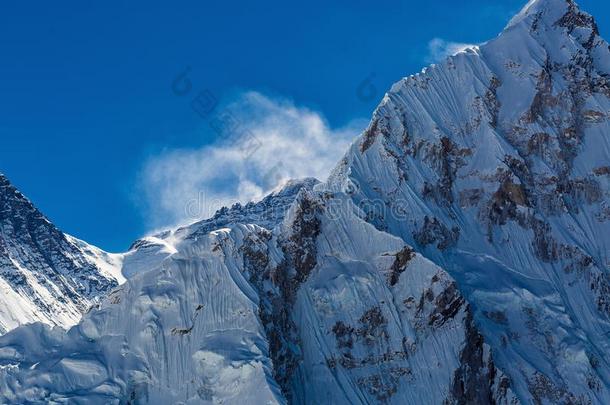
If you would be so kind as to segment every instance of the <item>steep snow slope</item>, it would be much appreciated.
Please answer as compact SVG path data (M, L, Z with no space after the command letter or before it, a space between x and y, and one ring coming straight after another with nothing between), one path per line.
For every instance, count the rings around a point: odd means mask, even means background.
M352 213L351 201L340 195L317 194L303 188L282 222L271 231L255 224L232 224L193 238L174 239L174 251L153 270L137 273L66 334L39 324L20 328L0 338L0 398L5 402L42 401L92 403L223 403L227 404L296 403L440 403L444 400L509 403L514 399L508 379L495 367L490 351L475 327L469 307L446 272L412 251L400 239L378 231Z
M40 321L48 324L67 327L76 324L84 311L101 295L105 295L123 279L120 272L120 256L108 254L83 242L62 233L52 224L18 191L0 173L0 334L25 323Z
M355 215L349 214L354 208L345 195L322 192L318 198L305 194L291 209L288 226L284 226L278 241L284 256L283 267L271 268L270 277L282 286L280 306L276 297L263 306L268 311L273 327L268 333L277 379L291 403L307 404L322 403L345 404L372 403L483 403L491 401L498 403L512 403L514 399L508 379L495 365L489 350L473 323L471 311L448 274L415 252L400 239L378 231ZM258 248L253 258L266 261ZM283 322L285 309L275 308L288 308L288 322Z
M508 371L515 391L523 401L559 403L610 403L610 203L610 46L599 35L594 19L568 0L534 0L512 20L499 37L479 47L465 51L395 84L377 109L367 131L354 143L329 180L328 189L348 191L368 222L401 238L446 270L457 280L459 287L475 310L475 318L501 367Z

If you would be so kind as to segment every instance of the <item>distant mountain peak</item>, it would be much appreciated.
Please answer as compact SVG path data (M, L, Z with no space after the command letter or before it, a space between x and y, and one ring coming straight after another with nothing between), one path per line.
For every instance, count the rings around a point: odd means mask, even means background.
M118 256L113 256L63 233L40 212L29 199L22 194L4 175L0 175L0 286L5 291L0 297L0 334L21 324L36 321L67 327L77 322L82 314L98 297L118 285L117 281L121 279Z
M12 184L7 177L0 173L0 222L3 221L13 220L15 211L19 211L23 213L27 213L30 219L38 219L47 223L49 227L55 229L55 227L34 205L31 201Z

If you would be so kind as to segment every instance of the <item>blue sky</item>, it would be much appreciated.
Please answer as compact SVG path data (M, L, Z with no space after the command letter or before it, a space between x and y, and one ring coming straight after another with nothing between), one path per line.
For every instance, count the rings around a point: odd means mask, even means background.
M448 43L478 43L494 37L525 2L513 0L438 1L312 1L296 4L274 1L145 2L14 2L3 4L0 16L0 138L0 170L64 231L111 251L123 251L136 238L152 229L183 220L168 197L173 193L185 194L175 199L183 205L197 187L212 188L221 202L234 195L256 196L275 171L265 160L289 149L266 149L257 162L245 164L219 144L226 134L212 128L209 117L202 118L189 103L204 88L224 106L234 106L241 121L261 138L277 132L281 144L311 136L319 138L315 145L298 144L324 156L320 165L311 169L293 165L292 154L280 169L287 175L321 173L355 134L392 82L419 70L431 60L430 45L433 40L438 50ZM595 15L604 36L610 27L610 5L600 0L581 0L581 8ZM217 169L178 187L166 183L184 180L186 169L199 174L223 158L240 166L223 177ZM182 97L172 90L173 81L188 68L191 90ZM239 192L231 185L238 178Z

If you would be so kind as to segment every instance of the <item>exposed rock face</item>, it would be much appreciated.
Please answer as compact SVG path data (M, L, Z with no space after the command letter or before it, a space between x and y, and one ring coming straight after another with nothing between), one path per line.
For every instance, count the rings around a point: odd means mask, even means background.
M356 205L366 208L371 200L385 208L363 218L381 230L397 235L450 273L474 310L473 316L487 342L491 343L496 363L509 372L511 384L523 402L563 401L601 403L610 402L610 344L607 338L610 328L607 296L610 267L609 181L606 168L610 159L610 86L610 49L601 37L594 19L568 0L533 0L510 23L499 37L394 84L375 113L370 127L345 156L327 183L330 190L348 190ZM455 388L462 400L481 402L470 395L466 386ZM595 366L585 353L595 353Z
M483 338L474 326L472 315L468 312L466 320L466 343L460 355L460 367L455 372L452 390L452 399L455 404L492 404L504 402L508 402L506 395L511 381L505 376L496 376L497 372L487 345L483 343Z
M0 334L25 323L39 321L49 324L67 327L76 324L84 311L100 296L104 296L122 280L120 272L120 259L64 234L45 218L4 176L0 174L0 290Z

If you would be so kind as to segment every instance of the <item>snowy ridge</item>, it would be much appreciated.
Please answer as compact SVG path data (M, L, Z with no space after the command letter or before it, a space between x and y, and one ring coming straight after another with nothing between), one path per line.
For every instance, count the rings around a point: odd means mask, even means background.
M475 318L499 365L508 371L516 393L522 401L589 403L610 402L609 311L610 217L609 213L610 109L610 51L591 16L580 11L572 0L539 0L530 2L500 36L474 50L463 52L394 85L375 113L369 127L335 170L327 185L332 190L346 190L365 212L363 217L378 228L400 236L455 277L462 291L475 310Z
M152 270L161 264L164 259L177 251L175 245L186 239L196 240L201 237L205 237L209 232L223 228L235 223L252 224L271 230L283 220L286 213L298 194L302 189L311 190L320 183L317 179L310 178L291 180L258 202L250 202L244 205L237 203L230 207L224 207L217 211L213 217L173 230L167 230L160 233L137 240L133 243L128 252L123 255L123 273L127 278L135 274Z
M0 334L26 323L39 321L52 325L67 327L76 324L83 313L98 297L106 294L123 280L120 270L121 255L111 255L81 241L62 233L52 224L18 191L0 173Z

